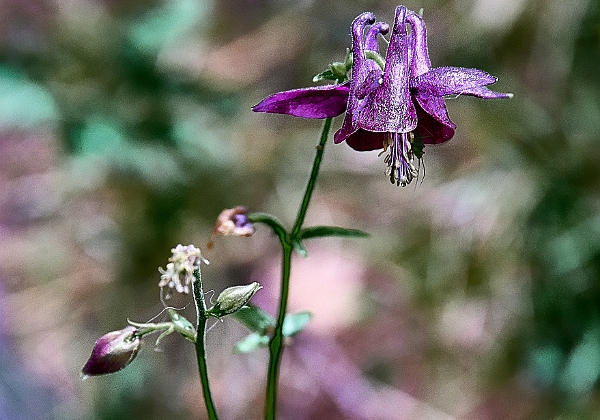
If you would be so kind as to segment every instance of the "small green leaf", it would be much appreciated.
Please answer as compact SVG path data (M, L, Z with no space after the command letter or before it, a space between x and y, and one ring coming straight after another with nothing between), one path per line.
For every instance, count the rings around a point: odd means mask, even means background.
M344 63L347 70L348 71L350 71L352 67L353 61L353 53L352 49L348 48L346 50L346 55Z
M267 347L269 343L269 338L267 335L263 335L256 332L249 335L237 343L234 347L234 353L248 353L253 351L257 349Z
M188 320L180 314L175 310L171 308L168 311L170 317L172 322L177 326L183 329L194 329L194 328L190 321Z
M289 337L294 335L298 333L304 329L312 317L312 313L305 311L295 313L286 315L283 323L282 332L284 336Z
M296 251L301 256L304 258L306 258L308 257L308 253L302 241L297 239L293 241L293 246Z
M253 305L247 305L231 315L234 317L252 331L260 334L264 334L269 330L274 328L276 323L275 319L270 315L258 307Z
M336 78L333 73L331 69L328 69L318 74L313 77L313 82L319 82L325 80L336 80Z
M333 76L338 83L342 83L347 80L348 80L348 70L350 69L347 69L345 63L339 62L335 62L330 65L330 68Z
M247 306L232 315L250 329L254 331L235 345L234 350L235 353L247 353L255 350L259 348L263 348L268 346L270 338L268 334L275 326L275 320L259 308L254 306ZM312 317L312 313L305 311L286 315L282 328L282 332L285 337L290 337L302 331L306 326Z
M301 239L308 239L312 238L333 236L342 237L369 237L370 235L363 231L359 230L333 226L316 226L302 229L298 236Z
M180 314L171 308L168 312L175 329L187 339L195 343L197 332L192 323Z

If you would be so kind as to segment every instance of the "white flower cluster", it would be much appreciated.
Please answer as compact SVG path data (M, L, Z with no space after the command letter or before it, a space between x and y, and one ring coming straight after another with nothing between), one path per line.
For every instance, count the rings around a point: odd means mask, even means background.
M203 261L206 264L210 263L202 257L201 250L192 245L184 246L180 244L171 250L172 255L169 259L169 263L166 265L166 269L159 267L158 271L162 274L159 283L160 288L167 286L170 289L174 289L179 293L189 293L189 285L194 282L194 270L198 268Z

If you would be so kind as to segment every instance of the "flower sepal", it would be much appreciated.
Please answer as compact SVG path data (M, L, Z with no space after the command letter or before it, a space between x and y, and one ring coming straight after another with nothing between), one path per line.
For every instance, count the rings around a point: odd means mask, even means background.
M183 337L194 343L195 343L197 333L195 328L190 321L173 309L171 307L168 312L175 331L180 333Z
M352 67L352 52L349 48L346 51L346 57L344 62L334 62L330 64L328 69L320 73L313 77L313 82L318 82L326 80L331 80L335 81L339 84L342 84L346 82L350 79L349 73Z
M485 87L496 82L497 78L479 69L458 67L438 67L428 71L411 79L410 83L411 89L415 90L419 96L426 97L430 96L441 97L451 95L465 94L475 96L480 96L479 92L483 89L488 92L484 98L510 98L509 94L493 92Z
M328 118L337 116L346 111L347 102L349 90L348 84L344 83L289 90L270 95L252 108L254 112L260 112L285 114L303 118L316 119Z

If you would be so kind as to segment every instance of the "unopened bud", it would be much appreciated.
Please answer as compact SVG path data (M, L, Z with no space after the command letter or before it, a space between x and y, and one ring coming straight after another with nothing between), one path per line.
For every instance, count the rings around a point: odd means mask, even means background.
M247 216L248 212L248 208L244 206L238 206L231 209L223 210L219 215L208 246L209 250L212 247L215 236L220 235L226 236L230 235L237 236L243 236L247 237L252 235L255 231L254 225L250 221Z
M257 291L262 288L259 283L255 282L242 286L235 286L227 288L219 295L213 308L209 312L214 316L219 317L236 312L247 304Z
M101 337L95 344L91 355L82 370L83 377L112 373L116 372L126 367L136 356L141 345L141 341L139 337L135 336L137 329L131 325L121 330L109 332Z

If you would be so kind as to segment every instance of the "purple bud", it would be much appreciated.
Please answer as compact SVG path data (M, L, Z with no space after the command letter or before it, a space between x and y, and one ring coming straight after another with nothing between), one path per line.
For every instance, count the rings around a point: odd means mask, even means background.
M252 235L255 231L254 226L248 218L248 208L244 206L238 206L231 209L224 209L219 215L209 243L207 244L209 249L212 248L215 236L220 235L227 236L231 235L236 236L243 236L247 237Z
M124 368L134 359L138 352L141 345L141 341L139 337L135 336L137 329L131 325L121 330L109 332L98 339L94 346L92 353L82 370L83 377L112 373L116 372Z

